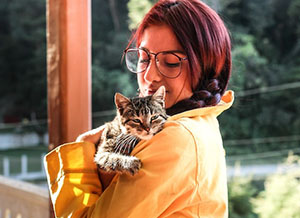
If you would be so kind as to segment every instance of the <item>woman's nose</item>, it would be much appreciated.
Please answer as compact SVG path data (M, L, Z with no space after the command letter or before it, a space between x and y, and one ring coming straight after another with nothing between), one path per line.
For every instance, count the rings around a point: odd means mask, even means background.
M151 60L148 67L145 72L144 74L144 78L145 80L146 81L150 83L155 82L159 82L161 80L161 76L162 76L158 70L156 66L155 60L153 59L151 59Z

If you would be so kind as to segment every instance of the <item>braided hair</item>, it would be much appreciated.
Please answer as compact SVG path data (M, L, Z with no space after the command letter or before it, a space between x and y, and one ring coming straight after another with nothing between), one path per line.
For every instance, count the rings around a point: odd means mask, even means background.
M172 115L183 112L187 110L197 109L198 108L217 105L220 101L222 96L221 95L221 89L219 86L219 81L216 79L212 79L206 82L208 83L204 86L202 86L202 90L194 91L192 96L188 99L185 99L176 103L176 104L166 110L168 115Z

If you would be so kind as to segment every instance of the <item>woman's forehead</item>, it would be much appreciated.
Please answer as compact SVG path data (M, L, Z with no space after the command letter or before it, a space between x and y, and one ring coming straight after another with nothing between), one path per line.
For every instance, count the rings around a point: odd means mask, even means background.
M145 29L141 37L140 43L139 47L141 47L145 48L151 52L155 52L154 53L162 51L174 50L178 50L182 51L183 50L176 37L171 28L166 25L151 25Z

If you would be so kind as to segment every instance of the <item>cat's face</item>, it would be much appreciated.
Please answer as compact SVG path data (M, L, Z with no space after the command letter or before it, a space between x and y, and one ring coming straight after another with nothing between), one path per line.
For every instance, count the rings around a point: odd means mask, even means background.
M166 121L167 117L164 107L164 102L165 90L163 86L152 96L140 97L129 99L119 94L116 94L115 99L116 105L118 109L123 133L131 134L143 139L147 140L160 131L163 127L164 122Z

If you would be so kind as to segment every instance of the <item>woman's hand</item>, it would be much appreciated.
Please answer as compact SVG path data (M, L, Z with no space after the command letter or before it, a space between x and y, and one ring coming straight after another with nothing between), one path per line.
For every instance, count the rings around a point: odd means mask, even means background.
M76 142L90 142L96 145L99 141L103 131L105 127L105 125L103 125L95 129L93 129L82 134L77 137ZM103 191L106 189L111 182L116 173L109 173L102 170L99 170L100 181L101 181Z

